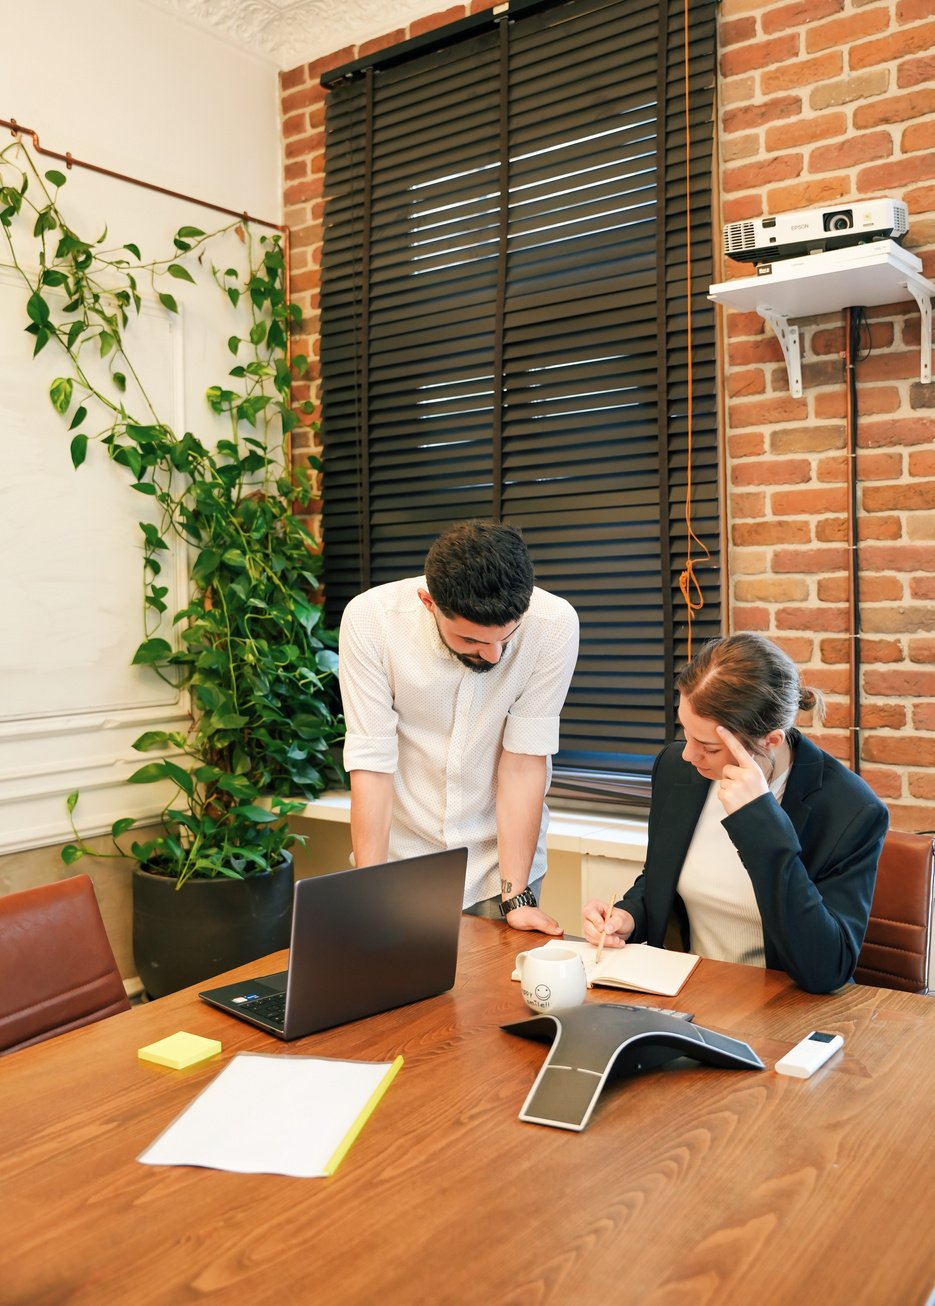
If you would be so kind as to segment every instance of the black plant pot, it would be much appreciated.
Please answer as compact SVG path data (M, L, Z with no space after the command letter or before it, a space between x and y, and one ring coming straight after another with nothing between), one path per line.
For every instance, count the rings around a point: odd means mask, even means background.
M289 946L293 900L293 867L291 853L274 871L237 880L225 878L189 880L178 890L174 880L135 868L133 874L133 949L137 972L147 996L158 998L275 951Z

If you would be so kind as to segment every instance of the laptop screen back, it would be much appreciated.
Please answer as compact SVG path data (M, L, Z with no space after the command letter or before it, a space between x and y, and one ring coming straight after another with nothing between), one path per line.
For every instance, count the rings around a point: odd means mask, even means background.
M454 984L467 856L464 848L305 879L296 882L284 1031L287 1038L351 1021L446 991Z

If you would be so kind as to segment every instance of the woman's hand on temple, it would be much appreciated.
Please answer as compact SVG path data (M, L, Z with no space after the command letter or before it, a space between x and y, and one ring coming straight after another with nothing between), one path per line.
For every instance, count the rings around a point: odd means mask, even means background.
M719 736L730 751L735 761L724 765L719 782L718 796L727 814L731 814L769 791L765 774L758 762L729 730L719 725L715 728Z

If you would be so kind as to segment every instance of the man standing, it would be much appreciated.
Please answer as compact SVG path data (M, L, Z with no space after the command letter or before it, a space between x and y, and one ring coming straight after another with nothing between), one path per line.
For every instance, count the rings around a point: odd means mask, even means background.
M539 887L546 868L545 835L549 816L544 801L559 740L559 716L575 665L578 645L578 617L566 600L534 587L532 562L516 528L491 522L469 521L449 529L429 548L423 576L379 586L356 597L345 610L340 629L339 672L347 728L343 762L351 777L351 832L355 862L360 867L462 845L469 851L464 906L475 914L504 917L513 928L561 935L561 926L538 908Z

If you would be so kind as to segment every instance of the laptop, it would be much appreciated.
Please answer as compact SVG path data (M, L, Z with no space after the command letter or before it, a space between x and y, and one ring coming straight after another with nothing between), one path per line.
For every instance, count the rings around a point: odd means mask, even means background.
M460 848L383 864L301 879L295 884L288 970L200 992L201 999L280 1038L290 1040L436 995L451 988L455 979L468 849Z

